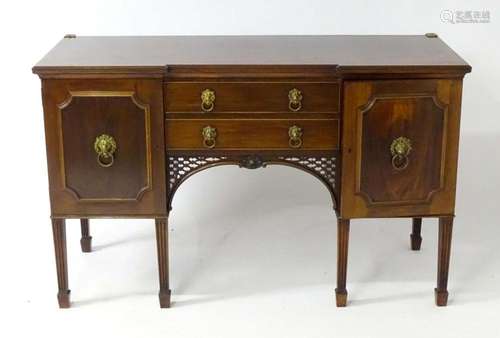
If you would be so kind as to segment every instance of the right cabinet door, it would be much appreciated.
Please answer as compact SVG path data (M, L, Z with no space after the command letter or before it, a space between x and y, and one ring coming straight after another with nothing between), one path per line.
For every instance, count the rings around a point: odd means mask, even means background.
M381 80L379 81L348 81L344 83L344 105L342 139L342 173L341 216L345 218L434 215L453 214L454 209L462 80Z

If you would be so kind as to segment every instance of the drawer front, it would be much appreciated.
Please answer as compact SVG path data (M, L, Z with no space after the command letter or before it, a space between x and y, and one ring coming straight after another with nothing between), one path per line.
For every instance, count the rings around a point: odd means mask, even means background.
M339 112L339 84L334 82L314 83L298 82L294 83L284 83L280 82L272 83L238 82L202 82L198 83L188 82L173 82L165 84L164 90L165 96L165 112L172 112L288 112Z
M129 215L160 214L165 213L164 199L162 195L164 180L163 132L161 104L161 81L55 81L44 84L44 97L49 164L52 208L55 215L77 215L81 213L92 215Z
M459 114L461 83L457 81L422 81L388 81L347 83L345 89L345 99L342 185L343 189L343 217L449 214L453 213L455 188Z
M240 149L285 150L330 150L338 148L339 136L339 119L319 119L313 120L299 119L295 120L279 119L238 120L226 119L166 119L166 144L167 150L216 150L227 149L236 150Z

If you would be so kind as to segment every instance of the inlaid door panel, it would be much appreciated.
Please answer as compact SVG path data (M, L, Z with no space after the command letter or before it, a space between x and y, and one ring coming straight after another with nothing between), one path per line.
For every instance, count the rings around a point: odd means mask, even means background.
M343 131L343 151L342 194L341 208L344 217L449 214L453 213L455 188L459 113L461 82L448 80L417 80L413 81L393 81L349 82L345 84L345 105Z
M100 216L121 216L162 215L166 213L165 197L164 148L164 127L163 122L161 80L46 80L43 84L48 161L51 185L51 202L53 216L77 216L81 214Z
M431 198L432 194L442 188L443 179L442 162L444 135L443 130L446 114L446 108L441 106L435 97L425 96L410 96L406 97L383 97L375 98L360 112L361 136L361 146L357 187L357 191L365 196L371 205L393 203L397 204L411 202L417 203L426 201ZM393 148L398 146L398 142L407 143L400 145L409 147L407 155L398 156Z
M85 92L72 92L70 100L61 106L62 137L65 183L67 189L75 194L76 199L84 201L89 200L103 201L116 200L139 200L143 193L151 187L150 152L149 126L150 114L149 106L138 102L133 93L123 92L103 92L99 95ZM99 146L99 142L106 142L103 137L108 137L108 142L113 142L115 149L112 154L99 155L95 148Z

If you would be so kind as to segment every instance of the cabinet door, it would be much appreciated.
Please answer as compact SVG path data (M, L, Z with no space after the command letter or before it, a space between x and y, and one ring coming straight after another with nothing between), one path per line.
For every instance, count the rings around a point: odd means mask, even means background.
M342 180L341 215L346 218L374 216L399 216L453 214L454 208L460 110L461 80L400 80L398 81L372 81L368 82L354 81L345 83L342 150Z
M161 80L46 80L43 86L52 211L55 216L69 215L136 216L165 214L164 156L162 98Z

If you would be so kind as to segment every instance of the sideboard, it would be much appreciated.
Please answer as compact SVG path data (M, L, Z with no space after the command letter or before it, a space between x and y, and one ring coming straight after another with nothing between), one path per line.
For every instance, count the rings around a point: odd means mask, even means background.
M53 234L57 274L59 307L70 307L66 246L65 219L81 219L81 248L85 253L92 250L89 222L91 218L148 218L155 219L159 277L160 307L170 307L168 247L168 216L176 190L190 176L205 169L221 165L237 165L248 170L277 164L293 167L313 175L328 189L337 218L338 238L336 304L344 307L347 302L346 278L350 221L359 218L406 217L412 219L411 250L420 250L422 218L431 217L439 220L438 262L435 301L438 306L446 306L448 297L447 285L455 204L462 87L463 76L472 69L434 33L412 36L195 36L89 37L66 35L32 70L41 78Z

